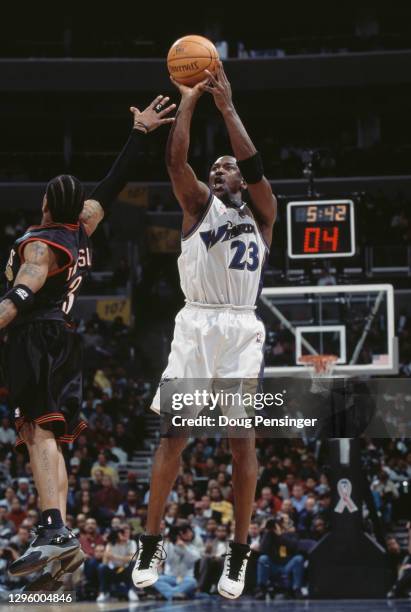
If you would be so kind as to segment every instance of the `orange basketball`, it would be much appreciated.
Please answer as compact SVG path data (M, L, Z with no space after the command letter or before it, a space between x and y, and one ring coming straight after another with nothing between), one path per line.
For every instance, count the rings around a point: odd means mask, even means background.
M188 35L177 40L171 47L168 53L167 60L168 71L173 78L180 83L191 87L208 77L204 72L207 68L211 73L215 71L217 67L219 58L217 50L213 43L206 38L198 35Z

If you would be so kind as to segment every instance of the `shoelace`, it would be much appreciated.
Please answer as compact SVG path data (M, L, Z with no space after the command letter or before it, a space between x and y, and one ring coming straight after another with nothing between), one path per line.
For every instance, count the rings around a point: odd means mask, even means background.
M141 556L138 565L138 569L149 569L156 560L160 563L166 560L167 556L166 552L163 545L162 541L155 542L145 542L143 545L140 540L138 546L136 553L133 556L131 561L134 561L138 556L141 550Z
M243 554L239 554L237 551L233 553L231 549L230 552L228 552L223 556L227 558L227 562L228 576L231 580L238 581L242 580L242 575L245 570L245 562L247 558L247 551Z

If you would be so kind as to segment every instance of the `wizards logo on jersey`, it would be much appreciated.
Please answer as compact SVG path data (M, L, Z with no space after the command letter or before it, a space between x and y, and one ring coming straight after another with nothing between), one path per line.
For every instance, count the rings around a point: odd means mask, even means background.
M215 230L211 230L200 232L200 236L208 250L220 241L222 242L230 240L244 234L256 234L255 226L250 223L243 223L236 225L229 221Z

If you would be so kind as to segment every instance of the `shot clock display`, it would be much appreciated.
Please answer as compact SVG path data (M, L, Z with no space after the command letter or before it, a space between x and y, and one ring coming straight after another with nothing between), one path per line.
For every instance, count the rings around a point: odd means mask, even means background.
M308 201L288 202L287 210L288 257L293 258L317 258L346 257L353 256L355 252L354 206L352 200L339 200L317 201Z

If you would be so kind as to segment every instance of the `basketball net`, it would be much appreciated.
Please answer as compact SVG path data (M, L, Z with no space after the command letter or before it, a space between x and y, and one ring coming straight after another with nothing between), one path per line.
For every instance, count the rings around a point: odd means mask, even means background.
M319 393L325 395L330 393L330 386L328 383L327 379L332 378L332 373L335 365L338 359L337 355L325 354L310 354L301 356L299 362L303 364L311 377L312 381L311 390L312 393Z

